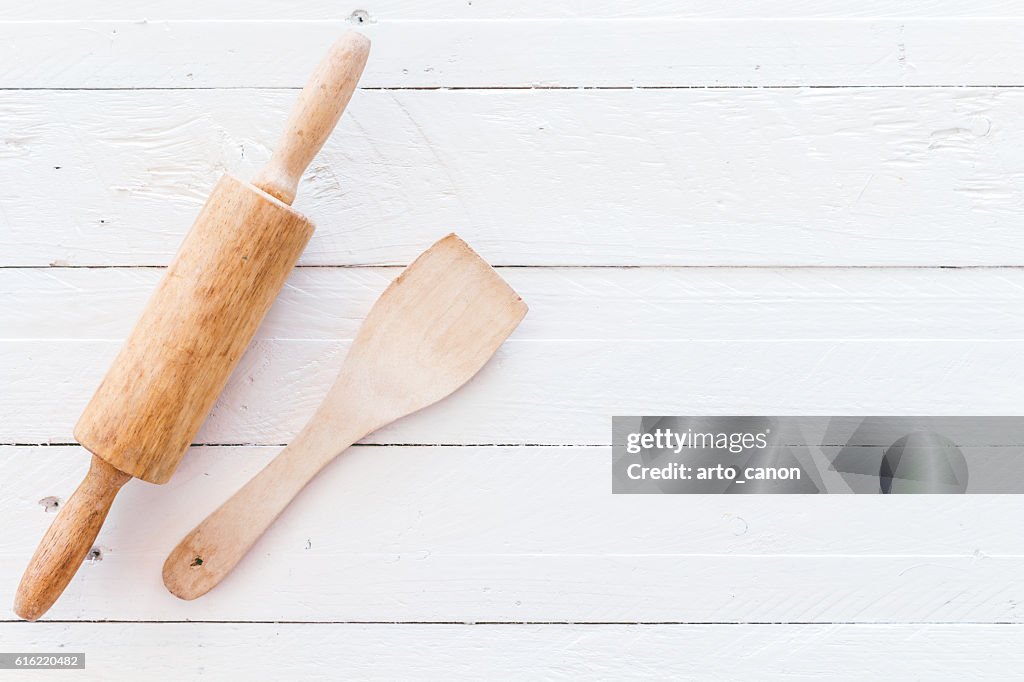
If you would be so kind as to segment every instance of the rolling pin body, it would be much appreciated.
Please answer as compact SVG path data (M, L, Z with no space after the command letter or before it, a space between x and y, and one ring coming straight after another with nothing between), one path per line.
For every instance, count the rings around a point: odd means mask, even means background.
M171 477L197 430L209 412L313 232L315 226L295 210L246 183L226 175L219 182L146 307L142 315L75 427L75 437L83 446L118 469L151 483L164 483Z

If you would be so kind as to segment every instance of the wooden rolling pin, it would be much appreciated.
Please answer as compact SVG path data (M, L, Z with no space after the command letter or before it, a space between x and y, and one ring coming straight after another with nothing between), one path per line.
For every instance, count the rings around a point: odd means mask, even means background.
M118 490L132 477L159 484L169 480L315 229L310 221L291 207L301 176L337 123L357 84L369 52L369 39L350 31L334 44L299 96L277 149L250 185L227 174L217 184L133 330L75 427L75 438L93 454L88 474L52 523L26 569L17 592L14 610L23 619L35 620L43 615L61 594L89 552Z

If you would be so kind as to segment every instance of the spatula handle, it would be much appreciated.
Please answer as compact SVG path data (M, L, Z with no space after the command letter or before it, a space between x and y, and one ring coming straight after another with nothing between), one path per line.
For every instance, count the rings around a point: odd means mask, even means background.
M318 66L300 94L287 122L284 133L271 158L253 180L252 184L289 205L293 202L301 176L334 128L350 99L361 75L369 53L370 42L365 36L350 30L336 42Z
M217 585L231 571L310 480L329 462L348 447L357 437L346 438L343 433L331 433L336 427L314 418L293 443L280 452L267 466L197 526L171 551L163 567L163 582L171 593L182 599L191 600L201 596Z
M131 476L115 468L97 456L93 456L88 474L62 508L41 541L23 576L16 595L14 609L18 616L34 622L48 610L64 590L81 565L92 546L105 519L116 494Z

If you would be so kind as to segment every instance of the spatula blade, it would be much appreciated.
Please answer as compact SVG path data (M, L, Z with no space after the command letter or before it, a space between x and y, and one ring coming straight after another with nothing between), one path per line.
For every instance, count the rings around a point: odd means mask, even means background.
M527 304L466 242L453 233L438 241L414 261L385 291L369 313L346 358L345 367L354 373L345 384L362 383L369 393L390 408L381 418L394 418L423 408L450 394L474 376L518 325L527 312Z

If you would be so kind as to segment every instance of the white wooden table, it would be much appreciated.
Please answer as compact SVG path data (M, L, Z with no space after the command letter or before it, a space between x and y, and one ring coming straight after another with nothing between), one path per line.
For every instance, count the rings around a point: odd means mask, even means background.
M1024 505L1018 497L611 496L609 441L612 414L1020 414L1024 402L1024 54L1024 6L1012 1L728 0L629 3L472 0L376 0L370 3L198 0L158 3L39 0L0 8L0 593L10 605L20 572L52 517L50 498L67 498L88 465L70 429L220 172L249 177L267 157L297 89L331 40L354 24L375 41L362 89L303 183L296 206L317 221L318 232L174 480L163 487L133 481L122 492L99 539L100 558L87 564L43 623L0 622L0 651L85 651L88 669L59 679L302 679L442 677L757 677L829 674L937 678L1012 674L1024 661ZM532 307L529 317L488 367L456 396L376 434L321 474L221 587L194 603L175 600L159 582L166 551L293 436L325 392L364 313L399 267L453 229L499 268Z

